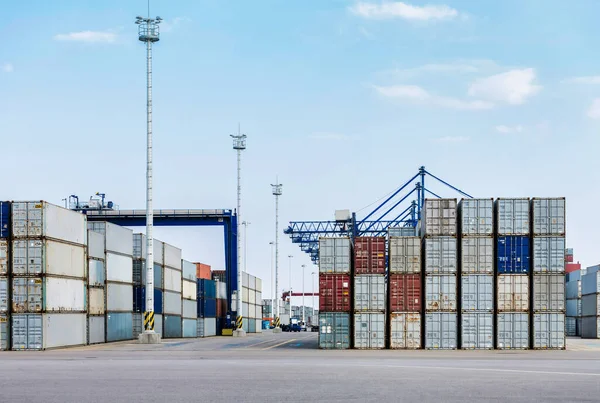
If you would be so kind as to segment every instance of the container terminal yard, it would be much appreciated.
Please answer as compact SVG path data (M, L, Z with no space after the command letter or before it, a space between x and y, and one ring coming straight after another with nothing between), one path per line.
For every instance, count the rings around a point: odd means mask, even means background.
M292 100L268 101L252 86L268 73L274 90L280 77L269 67L257 67L249 49L279 57L282 66L291 62L277 53L293 25L274 27L269 11L311 23L317 31L324 15L338 19L337 36L318 43L301 34L295 48L305 59L291 63L285 81L300 100L312 90L289 83L298 64L329 78L308 98L315 100L349 77L327 71L348 56L339 51L349 45L379 61L378 45L390 28L401 38L427 28L449 40L441 25L474 24L483 12L509 23L493 4L478 8L470 1L436 5L357 1L342 5L244 5L139 1L126 6L109 1L92 10L90 5L66 0L49 7L8 6L8 22L59 15L69 33L54 33L45 51L71 59L70 77L59 75L66 94L54 91L60 110L44 124L50 140L61 125L71 131L68 116L76 116L81 143L56 138L56 146L34 141L26 147L33 170L22 169L21 141L35 138L36 121L16 123L20 103L6 105L7 130L14 132L5 144L6 166L18 166L0 189L0 401L15 402L363 401L484 402L600 401L600 264L593 229L599 225L589 211L595 195L575 191L558 172L557 158L546 159L554 137L548 123L491 126L503 141L495 145L467 128L513 117L505 108L527 108L530 98L544 99L535 68L508 68L490 59L456 59L373 73L364 92L326 104L302 106L314 116L301 122L284 110L297 108ZM93 85L101 99L105 90L96 86L94 75L108 88L117 108L100 120L82 111L65 115L70 91ZM191 138L184 131L225 130L220 121L238 118L220 111L217 81L229 97L229 86L245 99L250 92L257 100L231 109L241 116L232 135ZM413 132L419 123L458 134L429 139L416 154L393 140L397 133L374 134L392 124ZM6 53L17 63L0 61L9 94L32 59L11 45ZM468 81L468 99L433 94L418 85L441 83L436 76ZM136 8L146 11L132 20L134 29L80 30L67 26L114 18L116 27ZM273 122L291 121L292 140L278 138L260 108L272 109ZM207 59L177 59L191 51L177 46L192 40L206 48ZM80 67L97 58L114 59L113 51L123 59L121 68ZM409 124L383 119L383 98L398 108ZM350 134L346 121L369 136L318 131L333 121ZM189 64L213 72L189 81L180 81ZM365 105L361 119L351 113L351 103L377 102L375 110ZM597 83L597 76L562 79L563 84ZM219 57L243 63L245 71L226 68ZM95 182L107 193L76 194ZM241 32L245 15L263 23ZM439 110L438 119L433 119L409 108ZM589 120L599 118L597 98L587 112ZM513 15L528 15L524 5L510 4ZM56 84L48 79L38 86L41 96ZM202 110L188 113L190 92ZM107 139L89 142L101 126ZM161 18L156 11L195 16ZM353 55L346 61L360 71L361 62ZM348 108L342 119L331 105ZM480 118L462 121L462 114L479 114ZM241 46L230 55L229 40ZM13 36L26 46L28 35ZM423 140L401 136L406 144ZM331 119L318 118L328 108ZM519 148L527 149L527 165ZM35 29L47 35L44 23ZM37 160L48 168L42 175ZM307 72L295 71L299 81Z

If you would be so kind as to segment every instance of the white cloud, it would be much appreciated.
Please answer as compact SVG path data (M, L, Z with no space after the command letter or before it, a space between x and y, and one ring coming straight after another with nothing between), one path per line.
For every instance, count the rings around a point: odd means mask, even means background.
M356 15L370 19L386 19L401 18L407 20L423 21L440 20L448 20L453 19L459 16L458 11L445 5L437 5L415 6L402 2L386 2L379 4L364 2L359 2L350 8L350 11Z
M115 32L101 31L83 31L79 32L73 32L65 34L58 34L54 36L54 39L60 41L69 41L89 43L113 43L117 41L118 36Z
M512 126L501 125L497 125L495 128L496 131L503 134L517 133L521 133L525 130L524 129L522 125Z
M536 78L536 74L533 68L517 69L512 70L485 78L477 79L470 85L468 95L481 98L491 101L506 102L506 103L516 105L525 103L527 99L540 91L542 87L534 84Z
M491 74L501 69L494 61L490 60L466 59L440 63L430 63L415 67L399 68L381 71L377 74L381 76L390 76L399 79L413 78L424 74L445 75L455 75L462 74L466 75L473 74Z
M594 99L591 105L588 110L587 115L589 117L592 119L600 119L600 98L595 98L597 99Z
M165 33L173 31L176 28L183 23L191 21L191 19L187 17L176 17L168 21L164 21L160 24L160 28L161 32L165 32Z
M14 71L14 66L10 63L3 63L1 67L2 71L6 73L10 73Z
M457 143L466 142L470 140L470 138L469 137L461 136L445 136L440 138L434 139L434 142L439 143Z
M493 103L477 100L468 101L455 98L435 95L431 94L421 87L413 85L396 85L394 86L374 86L375 90L381 95L386 97L407 100L418 103L459 110L482 110L491 109L494 107Z
M576 83L581 84L600 84L600 76L584 76L580 77L576 77L566 80L566 82Z
M338 133L326 132L317 132L312 134L309 137L313 139L320 140L327 140L338 141L347 140L350 138L346 135Z

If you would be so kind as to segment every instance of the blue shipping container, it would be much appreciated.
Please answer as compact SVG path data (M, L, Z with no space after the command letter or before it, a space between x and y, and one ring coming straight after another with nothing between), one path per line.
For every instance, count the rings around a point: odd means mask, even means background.
M146 305L145 294L145 286L133 286L133 311L141 313L145 312ZM154 310L155 314L163 314L163 291L160 289L154 288Z
M133 339L133 313L119 313L107 312L106 316L107 318L106 330L107 334L106 340L107 342Z
M528 236L499 236L497 243L497 271L499 274L510 273L530 273L530 244Z
M198 317L216 317L217 305L217 299L197 299L198 309Z
M567 282L572 281L581 280L581 270L577 270L569 273L566 273L566 280Z
M0 202L0 237L4 238L9 237L10 229L11 228L10 221L10 202Z
M163 338L182 338L182 320L181 316L169 315L164 315L163 318L164 321L163 326Z
M197 279L197 299L216 299L217 297L216 282L212 280L202 279Z

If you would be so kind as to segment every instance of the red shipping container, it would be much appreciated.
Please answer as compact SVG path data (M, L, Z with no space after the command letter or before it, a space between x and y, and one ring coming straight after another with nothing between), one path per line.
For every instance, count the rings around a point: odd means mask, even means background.
M566 255L566 262L569 263L573 263L574 259L574 256L572 255Z
M420 312L422 304L421 281L421 274L391 274L389 277L389 286L390 306L391 312Z
M356 274L385 274L386 260L385 256L386 246L386 239L383 237L355 237L354 252L354 269Z
M227 300L223 299L217 299L216 304L217 313L216 311L217 318L222 318L226 317L227 311Z
M320 312L351 312L351 287L350 276L346 274L327 274L323 273L319 275L319 308Z
M581 270L581 264L579 263L567 263L565 269L566 273L570 273L579 270Z

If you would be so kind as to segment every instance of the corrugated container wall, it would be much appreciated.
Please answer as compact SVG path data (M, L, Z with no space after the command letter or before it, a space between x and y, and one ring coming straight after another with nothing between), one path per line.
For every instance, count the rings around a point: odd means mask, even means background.
M182 338L182 320L181 316L171 315L166 315L166 313L163 317L163 337L168 338Z
M421 239L418 237L389 237L389 272L392 273L402 274L421 273Z
M533 349L565 349L565 315L562 313L535 313L533 319L533 331L534 335L533 340Z
M425 256L425 273L430 274L448 274L457 272L457 241L455 237L439 236L441 237L427 238L424 239Z
M362 312L373 311L377 312L381 311L385 311L386 303L386 294L385 277L382 275L358 275L354 277L354 310L357 312Z
M11 225L10 224L10 217L11 203L7 201L0 201L0 238L5 238L9 237Z
M181 249L166 243L163 244L164 252L164 266L176 269L181 271L181 256L182 252Z
M354 274L384 274L386 267L386 239L383 237L357 237L354 241Z
M483 275L463 275L461 279L461 308L462 312L480 311L481 312L493 312L494 308L494 275L481 274Z
M392 313L390 316L390 349L421 349L421 313Z
M83 245L87 245L87 230L86 223L87 219L84 214L53 205L44 201L20 201L12 203L12 236L15 238L25 238L44 237L69 242L74 244Z
M388 237L417 237L418 235L415 227L410 226L408 227L392 227L388 228Z
M526 313L497 313L497 349L528 349L529 345L529 315Z
M530 215L530 206L528 198L506 199L499 198L496 202L496 209L497 231L497 235L529 235L530 231L529 219Z
M564 236L566 231L566 202L565 198L532 198L533 220L533 236L544 235L555 235Z
M47 274L59 276L65 276L81 278L85 277L86 260L84 247L50 240L31 239L29 240L14 240L12 243L12 274L21 276Z
M565 237L533 237L533 273L565 273Z
M460 239L461 245L461 272L464 274L492 274L494 271L494 237L469 237Z
M350 318L350 314L346 313L327 313L321 312L319 315L319 348L324 349L350 349L350 331L351 327Z
M101 260L105 260L105 236L101 233L90 230L88 230L88 257Z
M425 349L457 349L457 313L425 313Z
M600 293L600 272L594 272L592 273L588 273L582 276L581 285L581 289L582 295L586 295Z
M462 236L492 236L494 232L493 205L493 199L462 199L459 205L460 226L459 231Z
M6 239L0 239L0 275L7 275L9 270L9 258L8 254L9 248L9 241Z
M319 271L322 273L335 273L339 274L350 273L351 267L351 247L349 238L319 238Z
M129 340L133 339L133 312L127 312L115 313L111 312L106 314L106 335L107 333L106 341L109 342L124 340ZM155 315L155 323L158 321Z
M425 311L456 311L457 307L457 279L456 275L430 275L425 277Z
M128 256L132 256L133 252L133 231L127 228L114 224L106 222L88 222L88 229L105 235L105 250L108 252L112 252Z
M87 341L87 319L85 313L75 313L71 314L62 313L58 314L12 314L12 350L41 350L62 347L86 345ZM69 328L69 332L64 330Z
M461 314L461 349L494 349L494 316L492 313L480 312L471 312Z
M351 289L350 276L346 274L329 274L319 273L319 310L323 312L349 312L351 309Z
M181 260L182 274L182 279L193 281L195 284L197 279L196 272L196 264L193 263L183 259Z
M105 332L105 316L88 316L88 344L106 343Z
M86 288L84 279L78 279L54 277L38 277L34 278L22 277L14 277L12 280L12 311L21 313L64 312L85 312L87 307L85 302Z
M585 317L581 318L581 334L582 338L591 338L595 339L600 338L600 318L595 316L593 317Z
M425 199L425 205L423 209L423 222L426 224L421 226L421 236L455 236L457 233L457 222L456 218L457 208L457 199Z
M390 312L420 312L422 307L421 276L420 274L389 274L389 286Z
M526 275L504 275L497 278L497 310L500 312L527 312L529 309L529 277Z
M600 294L590 294L582 297L581 302L581 316L600 316Z
M385 322L385 313L354 313L354 348L359 349L385 349L385 331L386 327Z
M497 270L499 274L512 273L510 274L526 273L530 273L530 241L528 236L499 236L497 239Z
M534 312L565 312L565 288L564 275L560 274L552 275L533 275L533 308Z
M136 259L146 259L147 251L147 239L145 235L140 233L133 233L133 257Z
M196 269L196 277L199 279L203 279L212 280L211 267L212 266L201 263L195 263ZM214 272L217 273L218 275L218 272Z

